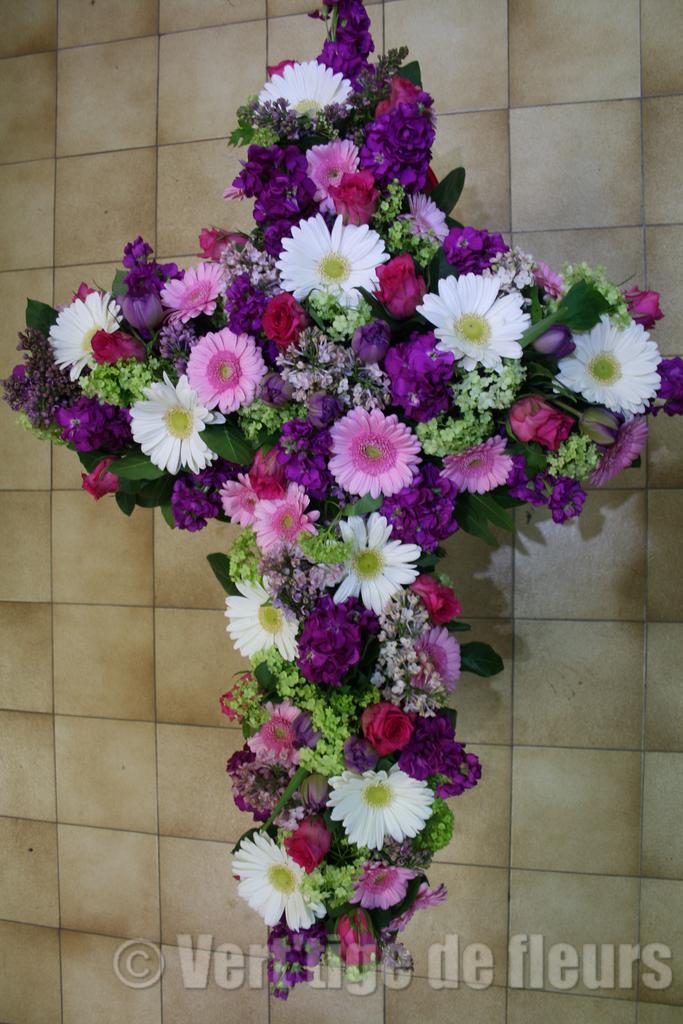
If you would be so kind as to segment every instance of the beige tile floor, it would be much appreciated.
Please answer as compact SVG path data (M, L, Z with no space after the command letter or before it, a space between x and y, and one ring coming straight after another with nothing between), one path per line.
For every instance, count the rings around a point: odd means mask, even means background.
M506 656L506 672L491 681L464 680L458 696L461 735L477 745L487 766L482 786L459 801L456 836L432 872L450 887L450 903L410 927L418 977L406 991L380 989L368 997L312 989L270 1007L263 985L227 990L219 971L193 990L180 982L188 935L259 948L266 936L260 921L240 907L228 871L227 845L245 827L229 798L222 766L240 739L218 712L217 697L238 662L222 629L221 598L203 556L229 542L225 527L194 536L170 533L160 519L139 509L131 521L83 496L75 463L20 432L0 407L3 454L0 464L0 1020L5 1024L175 1024L337 1022L469 1021L473 1024L672 1024L683 1021L683 595L679 541L683 525L683 424L657 419L646 464L591 500L584 517L560 530L538 515L520 515L516 539L492 551L463 535L450 544L449 565L478 637L491 639ZM140 230L165 257L192 256L201 226L231 223L221 197L239 158L224 145L234 106L261 82L266 61L314 55L320 28L305 16L310 0L0 0L0 373L10 371L25 295L62 302L83 277L106 283L123 244ZM465 221L506 231L541 258L602 260L616 280L630 278L662 290L667 317L657 331L665 353L682 351L683 2L674 0L387 0L370 5L379 46L409 41L425 68L441 121L434 166L441 173L462 160L470 171L460 207ZM664 943L672 949L673 983L666 989L591 988L586 977L568 991L505 986L508 938L538 932L552 943ZM449 933L490 945L496 958L491 988L434 987L427 947ZM123 939L164 943L164 982L138 992L118 982L111 961ZM247 224L248 209L231 210L234 227ZM249 968L258 980L263 961L255 954Z

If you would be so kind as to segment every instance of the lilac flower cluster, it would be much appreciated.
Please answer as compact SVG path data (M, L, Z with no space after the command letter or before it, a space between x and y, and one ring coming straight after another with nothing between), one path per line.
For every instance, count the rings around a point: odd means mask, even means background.
M459 528L454 515L455 504L458 492L456 484L441 475L438 466L426 462L418 471L411 485L384 501L380 511L394 528L392 536L406 543L415 543L424 551L433 552L441 542Z
M550 511L554 522L560 524L580 515L587 495L577 480L564 476L555 477L548 473L537 474L531 479L527 476L525 456L521 455L513 455L513 466L507 481L507 485L510 496L538 507L547 506Z
M336 605L331 595L327 594L318 600L313 610L305 620L299 640L299 656L297 664L305 678L314 683L339 686L347 672L360 661L366 632L377 632L378 624L376 616L368 610L354 597Z
M227 480L234 480L243 468L220 458L206 469L196 474L185 474L176 478L171 495L171 505L175 526L180 529L196 532L204 528L209 520L217 517L222 511L220 489Z
M317 922L308 929L292 930L282 921L269 931L268 942L269 957L267 962L268 978L276 998L287 999L290 991L296 984L312 980L313 970L320 961L327 946L327 933L323 922Z
M473 273L480 274L491 266L497 254L507 252L509 248L500 234L476 229L472 227L453 227L443 243L444 252L449 263L456 268L459 274Z
M56 411L55 421L61 428L61 439L73 445L78 452L100 451L118 453L132 441L130 426L131 418L127 409L100 402L97 398L83 396L70 406Z
M301 484L312 499L323 500L339 494L339 489L328 468L331 455L331 438L328 430L321 430L313 425L309 420L293 419L283 425L280 438L277 445L277 462L282 468L287 481Z
M446 411L452 402L451 382L455 367L455 358L451 352L441 352L436 350L436 339L433 332L422 334L412 333L410 340L390 348L385 359L384 367L391 380L391 395L393 403L401 407L408 417L419 422L425 422Z
M233 187L241 189L246 197L255 197L253 216L258 225L263 229L265 251L277 257L282 249L282 240L301 219L315 214L317 206L314 200L316 186L308 176L307 157L294 145L284 147L251 145L248 150L247 160L243 162L243 169L233 182Z
M361 0L335 0L326 4L328 8L337 7L337 26L334 40L326 40L317 62L341 74L351 82L356 83L359 76L368 66L368 55L375 50L370 30L370 19Z
M445 798L459 795L466 789L473 788L481 777L481 765L476 755L466 752L465 745L456 741L454 727L447 713L437 713L434 717L416 719L414 730L408 745L402 750L398 763L400 768L414 778L424 780L432 776L440 777L435 789L437 796Z
M158 336L157 343L159 352L162 357L172 362L178 375L186 373L188 356L198 339L193 327L178 321L165 324L161 329Z
M267 587L274 606L296 611L300 614L311 611L325 590L339 583L343 574L343 567L339 565L316 564L308 561L297 545L282 545L279 549L263 558L259 567L261 577L267 579Z
M319 410L321 396L332 399L337 407L332 418L338 418L342 409L360 407L370 411L376 408L384 408L389 402L389 379L377 364L361 361L349 347L328 338L316 327L303 330L296 343L279 353L276 360L283 380L290 388L292 398L296 401L310 403L312 398L319 398L314 407L317 413L322 410L323 416L316 415L317 420L325 419L325 409Z
M401 102L366 126L365 141L360 152L361 167L371 172L379 187L386 188L393 180L398 180L408 193L418 192L424 188L427 178L431 156L431 148L436 134L430 109L419 103Z
M24 352L24 362L15 366L10 377L3 382L4 398L14 411L26 415L31 425L38 429L47 429L54 423L58 409L72 404L81 392L78 384L70 380L69 375L55 364L53 351L47 338L38 330L27 328L19 337L18 351Z

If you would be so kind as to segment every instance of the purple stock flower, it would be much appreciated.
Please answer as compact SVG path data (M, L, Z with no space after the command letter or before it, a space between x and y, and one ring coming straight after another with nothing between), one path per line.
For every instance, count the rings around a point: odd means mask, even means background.
M364 143L360 152L360 162L362 169L370 170L379 187L385 188L396 178L408 193L420 192L426 183L435 131L431 112L419 104L401 102L366 126Z
M335 39L326 41L317 62L341 74L354 84L360 73L368 67L368 55L375 50L369 29L371 24L362 0L336 0L337 14L337 25ZM327 7L334 6L328 2Z
M209 467L197 474L185 474L175 479L171 496L171 506L176 527L193 532L197 532L206 526L209 519L216 518L222 511L220 489L226 481L235 479L243 468L220 458Z
M516 499L527 502L536 507L547 506L555 523L562 523L581 514L586 497L586 493L578 481L565 476L555 477L548 473L541 473L530 479L526 472L526 464L524 455L513 455L513 466L507 480L508 493Z
M507 252L509 248L500 234L496 233L491 234L485 230L479 230L472 227L453 227L444 241L443 246L447 261L456 268L459 274L471 273L480 274L490 266L497 254Z
M347 769L353 771L360 773L369 770L374 769L377 763L379 756L369 742L364 738L357 736L351 736L346 741L343 748L344 752L345 762Z
M363 362L370 365L378 363L385 357L390 343L391 331L387 321L376 319L358 327L355 331L352 340L352 348L357 357Z
M346 672L360 661L364 641L363 628L377 629L377 618L370 612L371 620L355 597L337 605L330 595L326 594L318 600L317 604L305 620L299 640L299 654L297 664L305 678L311 682L339 687Z
M559 524L580 515L587 495L577 480L563 476L556 478L548 475L547 480L551 488L551 492L548 499L548 505L554 522Z
M408 417L419 422L426 422L448 409L452 397L450 385L455 366L455 359L452 352L437 352L435 335L431 332L427 334L414 333L408 342L393 346L387 353L384 368L391 380L392 392L392 402L402 408Z
M70 443L80 452L100 450L104 452L117 452L126 447L132 439L130 428L130 415L126 409L100 402L97 398L81 396L72 406L57 410L55 421L62 428L61 439Z
M308 166L306 157L295 144L282 148L276 145L268 147L250 145L247 154L247 160L243 162L243 169L233 182L234 187L242 190L246 196L256 198L253 214L255 221L264 229L264 249L274 257L280 254L282 240L300 220L313 215L318 208L313 198L317 187L308 176Z
M10 377L2 382L4 397L14 411L26 415L32 426L41 429L47 429L54 423L58 410L73 403L81 392L77 383L71 381L68 372L61 369L54 363L54 354L47 338L41 332L28 327L19 337L18 350L24 353L25 362L15 366Z
M653 415L657 415L662 409L668 416L683 415L683 358L676 356L661 360L657 367L657 371L661 379L661 384L654 402L647 411Z
M477 756L467 752L464 745L455 740L453 725L447 715L439 713L432 718L417 718L410 742L401 753L398 763L401 769L414 778L424 780L431 776L441 776L436 786L436 794L441 797L458 796L466 789L473 788L481 777L481 766Z
M458 491L455 483L440 475L439 468L429 462L420 467L410 485L391 497L386 499L379 511L393 527L392 539L398 539L406 543L414 543L427 552L434 551L440 542L452 534L459 527L453 515Z
M268 301L268 296L262 291L252 285L248 273L238 275L227 291L225 297L225 308L229 318L228 322L230 330L237 334L255 335L261 330L263 314Z
M271 929L268 938L269 957L267 962L268 978L276 997L286 1000L290 991L296 984L312 980L313 970L318 964L327 946L327 933L323 922L317 922L307 929L293 931L282 920Z
M329 431L317 428L308 420L293 419L283 425L277 447L277 463L283 467L284 475L288 481L301 484L312 499L324 500L331 494L338 494L338 489L328 467L329 460L331 456L331 441Z
M180 270L175 263L162 264L149 258L153 252L152 247L139 236L133 242L129 242L124 248L124 253L122 259L123 265L128 269L128 273L124 278L124 282L127 286L128 295L134 298L146 298L150 293L159 295L166 281L173 279L181 279L185 272Z

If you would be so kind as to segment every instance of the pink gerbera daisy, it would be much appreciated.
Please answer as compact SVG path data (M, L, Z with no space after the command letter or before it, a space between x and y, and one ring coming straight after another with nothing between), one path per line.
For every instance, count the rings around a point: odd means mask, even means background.
M445 885L441 884L434 890L430 890L426 882L422 882L418 890L417 895L414 901L406 911L399 916L392 919L388 926L389 931L403 931L407 925L418 910L424 909L438 905L444 902L447 897L447 891Z
M648 424L645 416L638 416L623 424L614 443L601 449L602 453L600 461L589 478L589 483L593 486L601 487L623 470L629 467L644 449L648 434Z
M431 692L436 688L443 687L448 690L453 690L460 675L461 658L459 642L451 636L446 628L442 626L433 628L421 635L415 644L415 648L420 669L412 681L413 686Z
M511 456L505 453L506 439L499 436L488 438L483 444L470 448L461 453L445 457L442 475L455 483L460 490L476 493L485 493L505 483L513 464Z
M228 413L252 402L259 384L266 372L265 364L253 338L245 334L236 335L226 327L216 333L209 333L200 339L190 353L187 368L189 383L209 410L218 407L221 413Z
M414 468L419 464L420 446L415 436L408 427L399 421L396 415L385 416L381 411L376 409L369 412L362 408L355 408L333 426L331 431L332 455L329 465L330 471L340 485L352 495L391 496L412 482Z
M534 271L534 275L535 283L544 289L546 294L554 298L558 298L563 295L565 290L564 281L561 275L553 270L548 264L543 261L537 261Z
M335 140L329 143L312 147L307 151L308 171L309 176L316 186L316 192L314 198L321 203L320 210L334 212L335 208L329 192L329 186L338 186L344 173L354 173L359 168L359 155L357 147L350 140Z
M201 314L213 315L216 308L216 300L224 286L224 269L216 263L204 263L195 268L191 267L186 270L182 280L170 280L164 286L161 292L161 301L165 307L172 310L170 320L184 323Z
M247 744L260 760L269 762L289 765L299 763L299 754L295 746L297 734L294 724L301 714L300 710L286 700L276 705L269 701L264 705L270 716L257 732L247 740Z
M252 525L255 520L255 510L259 500L258 495L254 488L248 475L239 473L236 480L225 481L220 491L221 500L224 512L230 518L232 522L244 527Z
M417 871L376 862L366 862L363 866L363 873L361 877L355 884L354 893L349 902L354 904L359 903L363 907L369 909L379 908L387 909L402 902L406 895L409 881L416 877Z
M303 487L296 483L290 483L284 497L259 501L255 510L254 528L259 546L263 552L267 552L283 544L295 542L301 532L316 533L314 523L321 514L315 510L307 512L310 500Z

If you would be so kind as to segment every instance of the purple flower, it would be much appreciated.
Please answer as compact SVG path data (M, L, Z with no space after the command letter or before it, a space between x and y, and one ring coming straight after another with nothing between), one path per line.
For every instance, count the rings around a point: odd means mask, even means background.
M180 270L175 263L162 264L149 258L153 252L152 247L139 236L133 242L129 242L124 248L124 253L122 259L123 265L128 269L128 273L124 278L128 295L133 298L144 298L151 294L159 295L166 281L173 279L181 279L185 272Z
M419 422L425 422L447 410L451 401L450 382L454 374L455 360L452 352L437 352L435 335L431 332L426 334L413 333L409 341L392 347L386 355L384 367L391 380L392 390L392 402L402 408L408 417Z
M308 417L311 423L318 428L324 428L328 427L337 419L341 416L342 410L342 406L339 400L332 395L325 394L324 392L315 392L308 399L307 405Z
M331 494L339 493L334 480L328 469L328 463L331 456L331 441L329 431L317 428L308 420L293 419L283 425L277 447L277 463L283 467L285 477L288 481L301 484L312 499L324 500Z
M512 455L513 466L506 482L510 496L518 500L528 502L536 508L547 504L547 497L544 492L542 476L538 475L531 481L526 472L526 460L524 455Z
M243 162L243 169L233 182L234 187L242 190L246 196L255 198L253 215L255 220L264 230L264 249L272 255L279 256L282 246L282 240L300 220L313 215L318 208L313 198L317 187L308 176L307 157L294 145L282 147L276 145L268 147L250 145L247 154L247 160Z
M392 497L385 499L380 511L393 527L392 538L408 543L414 543L427 552L434 551L440 542L452 534L459 527L453 515L458 491L454 483L441 475L437 466L427 462L418 470L412 483Z
M548 499L548 504L554 523L563 523L569 519L580 515L586 498L586 493L578 482L571 478L562 476L558 478L548 476L547 481L551 488L551 492Z
M662 409L668 416L683 415L683 358L676 356L661 360L657 367L657 371L661 379L661 384L654 402L647 411L653 415L657 415Z
M352 348L357 357L366 364L375 364L380 362L386 355L390 342L391 331L387 321L377 319L358 327L354 333L352 340Z
M175 479L171 496L171 506L176 527L193 532L197 532L206 526L209 519L216 518L222 511L220 489L226 481L235 479L243 468L220 458L206 469L197 474L183 474Z
M69 407L57 411L55 421L62 429L61 438L74 446L77 451L82 452L99 450L105 452L118 452L131 442L130 415L126 409L100 402L97 398L83 396Z
M344 750L345 762L347 769L356 772L361 773L367 770L374 769L378 760L378 754L367 740L358 736L351 736L346 741L344 745Z
M436 794L441 797L458 796L466 789L473 788L481 777L481 766L477 756L466 751L465 746L454 739L454 728L448 716L442 712L430 718L417 718L410 742L401 753L398 763L401 769L414 778L424 780L431 776L441 776L436 786Z
M77 383L71 381L68 373L57 366L54 361L54 354L47 338L41 332L28 327L25 332L19 334L18 350L24 352L25 362L14 367L11 376L2 382L4 398L15 412L25 414L32 425L39 429L47 429L54 423L58 410L75 402L81 392Z
M294 767L257 761L256 754L245 744L243 748L235 752L228 760L226 770L231 778L233 799L236 806L243 812L251 813L256 821L266 821L275 808L294 772Z
M252 286L249 275L245 273L239 275L228 289L225 296L225 309L229 316L228 323L230 330L237 334L255 335L261 330L263 314L268 301L268 296L262 291Z
M186 374L187 362L191 350L198 340L197 336L193 328L188 324L183 324L178 321L166 324L161 328L158 338L158 346L160 355L173 363L178 375Z
M273 988L273 994L278 998L287 999L290 991L296 984L312 980L313 970L319 962L327 946L327 933L323 922L317 922L309 928L296 931L291 930L282 920L271 929L268 938L269 957L267 962L268 978Z
M435 131L430 111L418 103L400 103L366 126L364 143L360 152L361 168L371 171L379 187L384 189L396 178L409 194L423 189L426 183Z
M362 0L336 0L337 14L337 26L335 39L326 41L317 62L341 74L355 84L360 73L368 67L368 55L375 50L370 30L370 21ZM333 5L327 2L328 8Z
M479 230L472 227L453 227L444 241L443 246L447 261L456 268L459 274L471 273L480 274L490 266L497 254L507 252L509 248L499 233L490 234L485 230Z
M513 467L507 479L508 493L516 499L527 502L536 507L548 506L555 523L562 523L569 519L580 515L586 498L586 493L576 480L565 476L555 477L548 473L537 474L532 480L527 476L525 457L521 455L513 455Z
M260 383L259 398L268 404L275 406L281 406L291 399L293 390L290 384L284 380L280 373L274 372L269 372Z
M337 605L328 593L321 598L305 620L299 640L299 656L297 664L305 678L311 682L333 686L340 686L344 676L361 658L363 638L358 612L358 602L354 598Z

